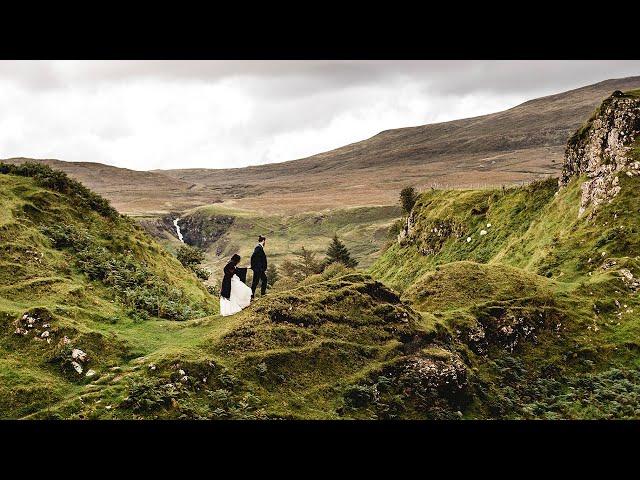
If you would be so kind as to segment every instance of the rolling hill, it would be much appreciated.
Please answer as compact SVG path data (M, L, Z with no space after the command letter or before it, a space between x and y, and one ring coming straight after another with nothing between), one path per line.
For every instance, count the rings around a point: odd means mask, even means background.
M542 177L559 175L566 141L603 99L616 90L629 90L640 87L640 76L612 80L529 101L505 111L468 119L385 131L369 139L307 158L274 164L234 169L190 169L140 172L92 163L40 160L64 171L106 197L123 214L164 214L222 201L232 208L240 208L262 213L292 214L355 206L395 205L399 190L408 183L421 187L476 187L526 182ZM7 159L14 164L27 159Z
M611 80L529 101L508 110L478 117L428 125L384 131L369 139L303 159L274 164L227 170L192 169L157 171L182 181L213 185L237 186L246 190L241 199L231 201L231 205L258 210L314 211L340 206L394 204L400 189L409 183L425 188L497 186L560 174L566 141L601 102L615 90L629 90L640 87L640 77Z
M640 418L640 216L640 90L611 95L569 139L560 177L507 188L437 190L422 192L397 239L366 273L334 264L321 273L269 293L235 316L221 318L211 310L211 299L196 278L130 220L117 214L104 199L58 173L37 165L1 166L0 247L0 416L4 418L187 419L319 419Z

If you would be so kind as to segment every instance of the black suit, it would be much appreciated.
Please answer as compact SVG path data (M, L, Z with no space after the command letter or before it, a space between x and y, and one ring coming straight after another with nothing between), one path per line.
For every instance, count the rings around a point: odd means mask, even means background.
M267 278L266 274L267 266L267 258L262 245L258 244L255 248L251 258L251 269L253 270L252 293L254 295L259 282L261 281L261 295L265 295L267 286Z

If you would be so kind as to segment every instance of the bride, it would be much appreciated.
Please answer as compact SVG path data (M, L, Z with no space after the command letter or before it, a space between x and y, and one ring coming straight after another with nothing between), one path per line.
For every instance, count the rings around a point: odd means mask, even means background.
M252 291L244 282L246 279L247 268L238 267L241 258L238 254L234 254L231 259L224 267L224 276L221 289L220 304L220 314L223 316L233 315L249 305L251 300Z

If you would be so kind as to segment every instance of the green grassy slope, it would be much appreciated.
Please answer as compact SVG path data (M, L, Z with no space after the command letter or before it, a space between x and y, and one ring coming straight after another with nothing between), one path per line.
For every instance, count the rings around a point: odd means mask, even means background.
M637 192L640 187L640 178L619 174L621 191L613 202L601 206L590 219L589 212L578 218L581 177L559 191L555 179L508 190L426 192L416 206L414 236L404 246L397 243L386 251L371 269L373 276L403 292L403 298L427 318L449 330L457 352L464 357L474 374L474 401L463 414L470 417L557 418L635 418L640 416L633 403L640 392L640 355L637 347L640 324L640 303L637 278L640 273L640 221Z
M84 385L108 373L111 367L121 368L136 357L161 346L170 332L181 328L172 321L202 316L215 311L216 305L197 279L130 220L121 216L78 184L45 168L32 171L18 169L12 174L0 174L0 338L0 416L5 417L21 417L69 398L77 398L78 393L89 389ZM78 363L83 371L79 375L73 368L71 352L75 348L83 350L89 359ZM85 377L89 370L95 371L95 377ZM25 315L33 319L30 327Z
M458 356L439 348L437 329L399 299L395 293L367 276L336 267L308 278L295 289L262 298L240 314L225 318L209 314L215 305L196 279L130 220L121 216L80 186L61 176L59 186L48 182L58 174L47 169L35 170L1 170L0 279L0 418L440 418L459 408L462 398L440 399L423 395L425 381L442 393L455 384L462 390L467 383L454 377L465 370ZM414 365L438 368L412 376ZM436 401L442 411L421 411ZM380 383L379 389L366 384L373 377ZM435 375L448 367L453 372ZM100 211L86 201L96 201Z
M214 314L216 305L196 278L130 220L118 215L99 197L49 171L8 171L0 169L0 418L234 418L348 419L559 418L640 418L640 232L639 177L619 173L620 191L611 202L578 216L583 178L577 177L560 190L554 178L522 187L493 190L428 191L423 194L414 208L411 234L384 251L366 274L334 265L287 290L269 293L235 316L222 318ZM247 240L246 257L254 243L242 235L268 234L272 260L295 248L297 240L319 250L323 235L353 233L353 247L392 219L393 211L367 209L269 219L245 212L209 207L189 213L196 216L233 214L235 226L213 246L225 255ZM87 358L74 358L74 349L82 349Z

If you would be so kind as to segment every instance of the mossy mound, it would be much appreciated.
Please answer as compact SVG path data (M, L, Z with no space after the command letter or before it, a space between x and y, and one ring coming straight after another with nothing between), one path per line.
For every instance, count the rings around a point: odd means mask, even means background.
M402 292L402 298L422 314L424 324L443 329L449 334L447 349L460 357L466 366L472 401L460 410L465 418L630 418L638 414L631 406L638 391L640 312L640 205L638 199L640 179L632 170L615 173L619 191L610 199L579 214L584 176L574 176L560 189L555 178L520 187L475 191L429 191L421 195L398 242L389 248L371 269L373 276ZM637 139L628 152L634 159ZM598 399L589 407L589 398ZM612 398L608 406L603 398Z
M115 212L106 201L65 175L40 165L5 166L0 164L0 261L0 351L3 357L0 374L5 381L0 382L0 417L22 417L59 402L105 375L140 355L135 345L116 335L114 331L161 320L183 320L200 317L215 312L216 305L201 283L174 258L131 221Z

